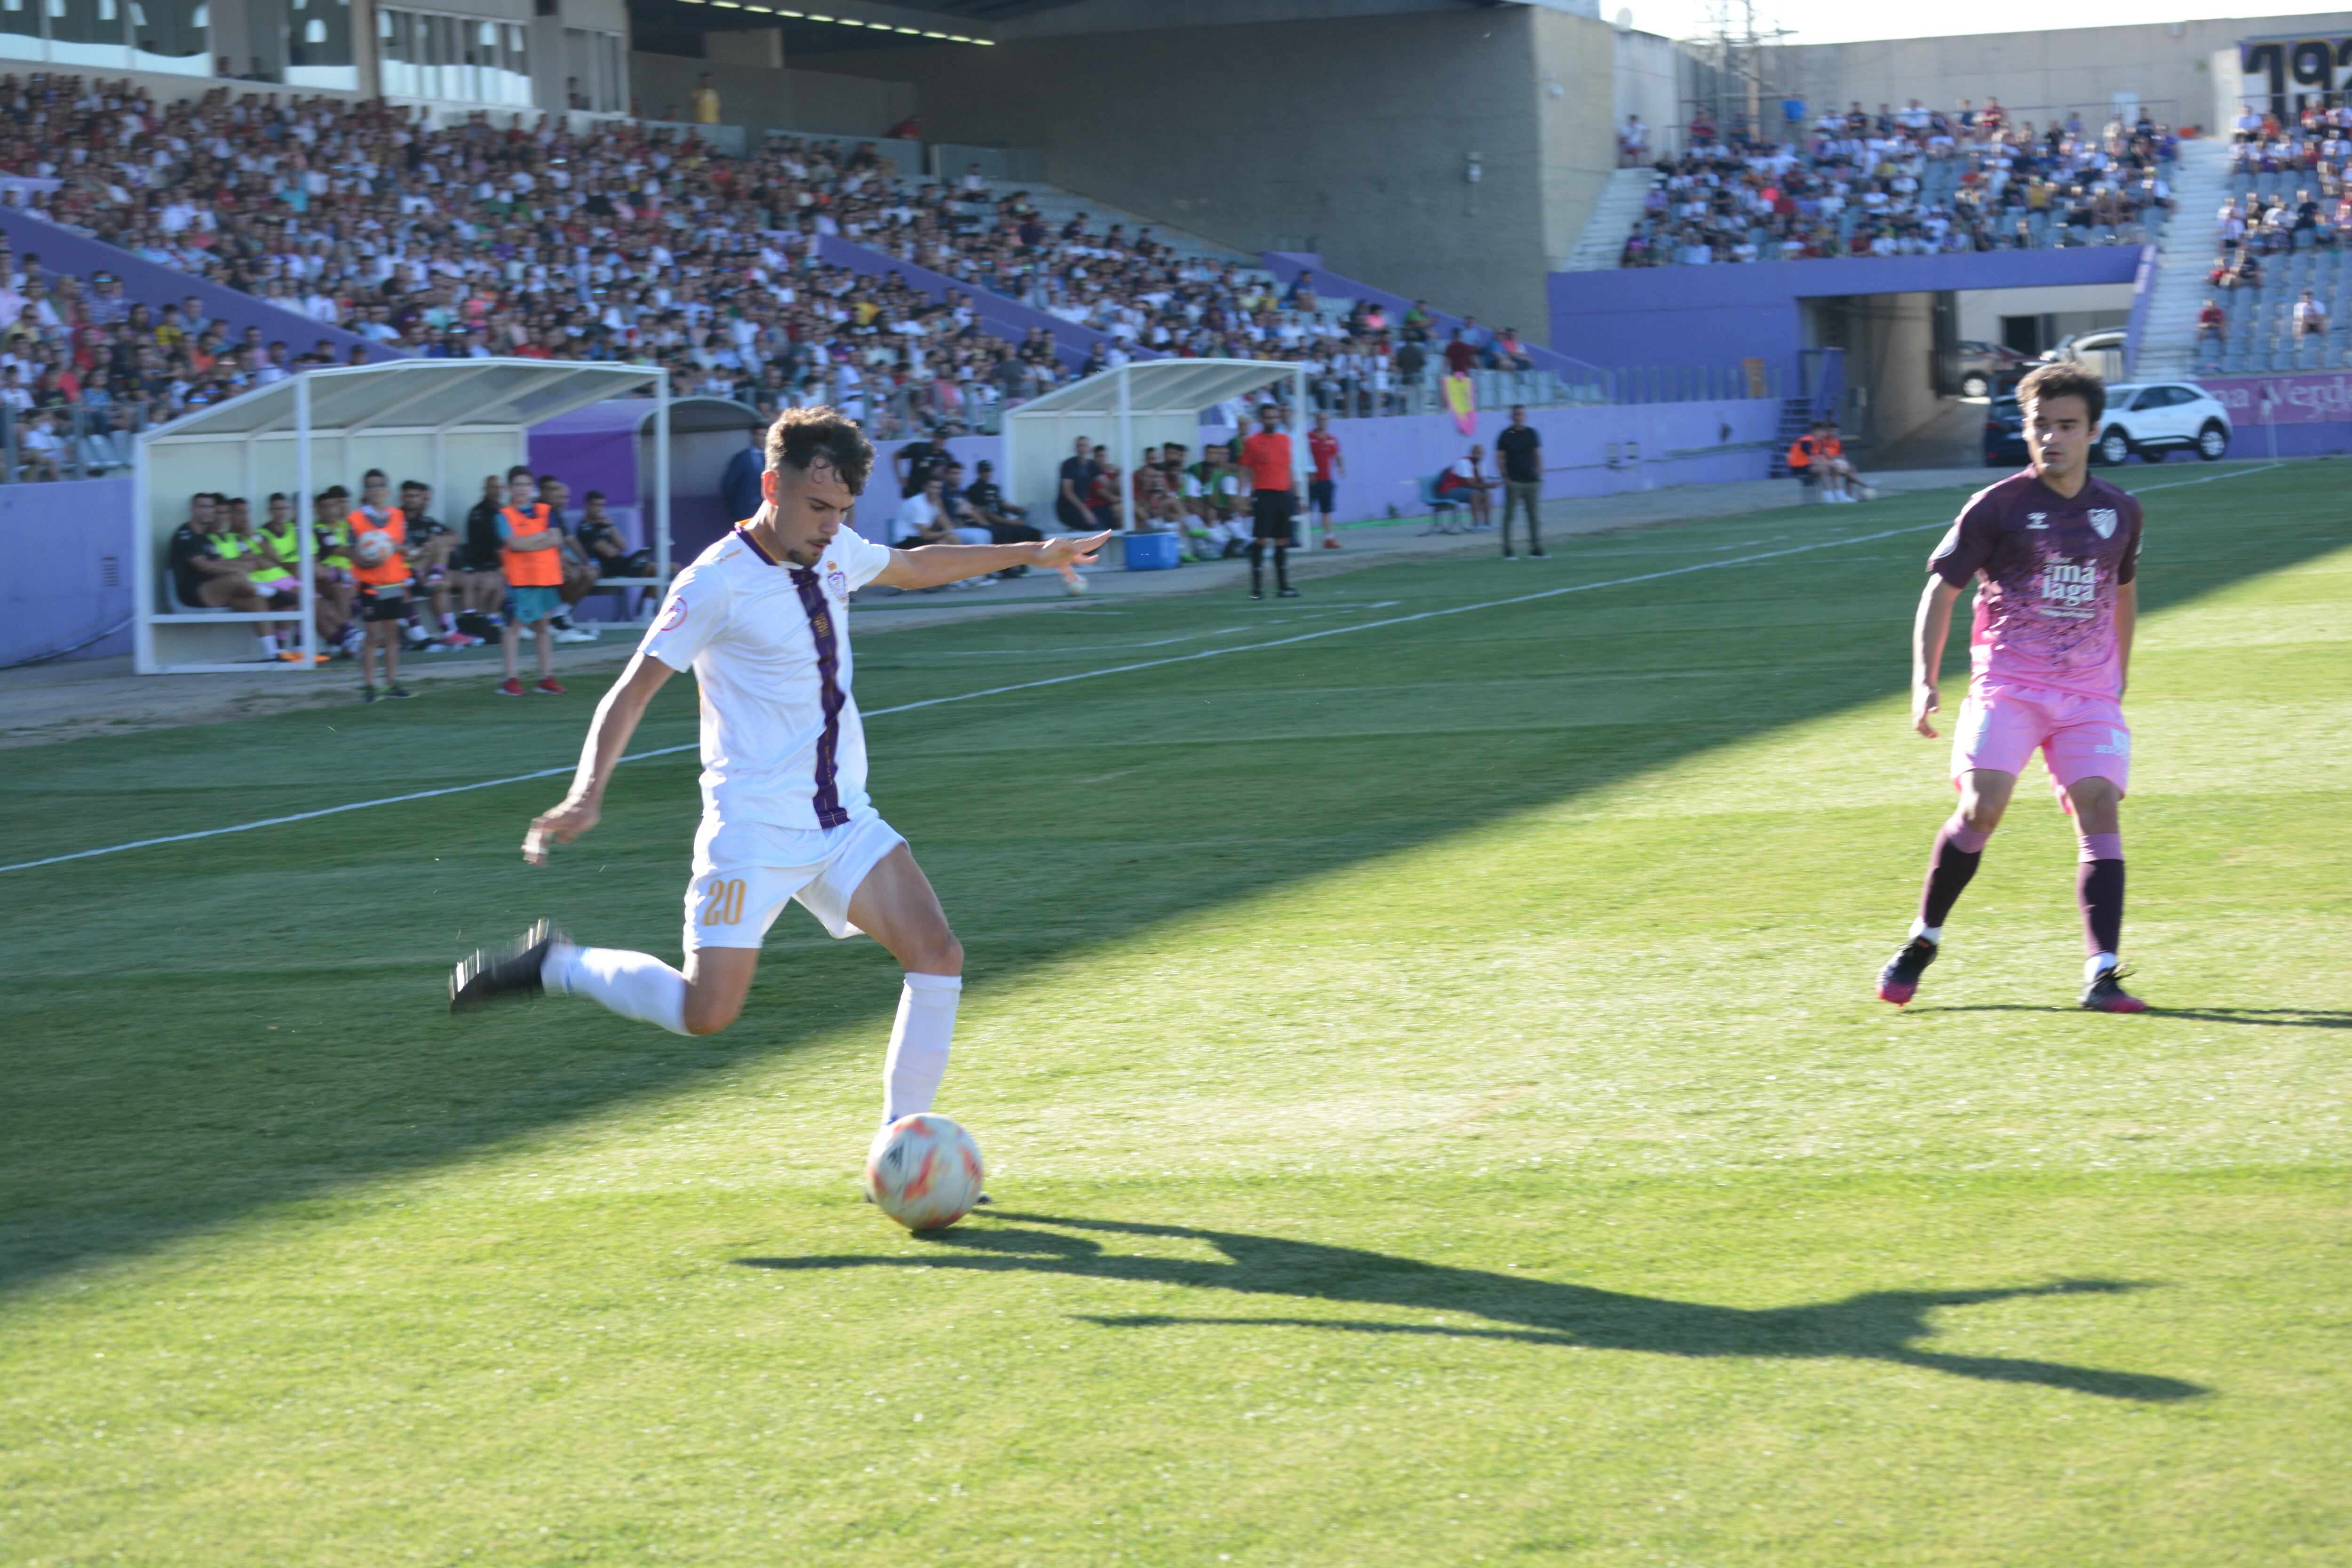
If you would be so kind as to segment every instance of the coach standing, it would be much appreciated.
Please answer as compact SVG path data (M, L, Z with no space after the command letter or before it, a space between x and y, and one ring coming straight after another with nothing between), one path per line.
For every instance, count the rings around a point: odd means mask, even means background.
M1525 509L1529 555L1541 559L1545 554L1540 543L1538 512L1541 489L1541 439L1539 432L1527 423L1525 407L1514 406L1510 411L1510 425L1496 437L1496 449L1502 464L1507 500L1501 523L1501 553L1505 559L1513 559L1512 523L1515 510Z
M1267 542L1272 542L1278 598L1301 596L1287 582L1287 551L1296 544L1295 477L1290 437L1278 428L1282 415L1277 405L1268 402L1259 409L1263 429L1244 442L1242 460L1253 486L1253 538L1249 549L1252 600L1263 600L1262 561Z

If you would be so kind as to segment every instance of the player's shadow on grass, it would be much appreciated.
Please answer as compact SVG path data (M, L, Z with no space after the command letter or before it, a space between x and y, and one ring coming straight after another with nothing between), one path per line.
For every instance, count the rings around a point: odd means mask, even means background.
M2228 1007L2179 1008L2150 1005L2147 1016L2261 1026L2352 1028L2352 1012L2300 1008L2241 1008ZM2074 1006L2060 1005L1983 1004L1979 1005L1913 1005L1905 1010L1911 1014L1993 1012L2034 1013L2069 1013L2080 1010Z
M1513 1275L1437 1265L1362 1250L1276 1237L1172 1226L1001 1213L991 1217L1079 1230L1204 1242L1224 1254L1225 1262L1110 1252L1091 1237L1008 1226L966 1227L938 1234L927 1253L741 1258L744 1266L786 1271L873 1268L957 1268L989 1272L1024 1271L1470 1316L1509 1327L1396 1322L1335 1317L1202 1317L1156 1313L1081 1317L1106 1327L1133 1329L1183 1325L1281 1326L1351 1332L1491 1340L1697 1357L1870 1359L1988 1381L2032 1384L2110 1398L2153 1402L2182 1400L2209 1391L2179 1379L2035 1361L1938 1352L1917 1344L1933 1334L1929 1311L2021 1297L2133 1291L2136 1283L2096 1279L1979 1289L1873 1291L1830 1302L1788 1308L1744 1309L1654 1298Z

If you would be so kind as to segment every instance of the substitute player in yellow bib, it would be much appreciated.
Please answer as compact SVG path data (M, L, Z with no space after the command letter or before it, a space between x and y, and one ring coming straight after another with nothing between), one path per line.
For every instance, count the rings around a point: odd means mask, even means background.
M681 573L635 656L597 708L570 793L531 823L523 849L533 865L594 826L609 779L649 700L674 672L691 668L700 689L703 816L684 902L683 971L646 953L582 946L544 921L506 950L478 952L457 965L449 986L453 1012L503 997L570 993L680 1034L713 1034L735 1021L751 984L765 932L788 902L799 902L837 937L872 934L907 971L887 1060L884 1122L929 1108L946 1068L961 983L962 949L906 842L877 814L866 792L866 753L852 686L847 620L849 595L869 582L913 591L1018 567L1088 564L1108 534L1003 544L938 544L904 552L868 542L847 526L872 465L873 448L853 421L830 407L788 410L768 431L761 507Z

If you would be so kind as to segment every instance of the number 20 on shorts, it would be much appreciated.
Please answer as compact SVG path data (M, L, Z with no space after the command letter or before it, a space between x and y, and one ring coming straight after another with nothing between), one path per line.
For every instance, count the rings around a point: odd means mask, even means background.
M742 914L746 883L740 879L720 879L712 880L707 891L706 903L699 923L708 926L736 924Z

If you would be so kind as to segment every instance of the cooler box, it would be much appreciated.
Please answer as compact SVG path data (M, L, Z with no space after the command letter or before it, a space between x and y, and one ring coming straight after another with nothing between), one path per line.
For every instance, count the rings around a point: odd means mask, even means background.
M1125 569L1130 571L1149 571L1176 568L1180 563L1181 535L1173 532L1159 533L1135 533L1125 536L1123 546Z

